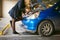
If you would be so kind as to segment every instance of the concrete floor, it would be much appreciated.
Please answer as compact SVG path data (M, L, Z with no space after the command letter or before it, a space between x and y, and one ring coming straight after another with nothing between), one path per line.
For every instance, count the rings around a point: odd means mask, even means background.
M22 35L34 35L34 34L26 32L26 30L21 27L22 22L20 21L19 21L14 24L16 24L15 27L17 28L15 28L17 32L21 34ZM3 28L8 24L9 24L9 20L6 18L1 18L0 23L0 30L1 32ZM4 33L6 35L12 35L13 33L11 26L10 28L5 30Z
M10 28L6 30L6 34L1 36L0 35L0 40L59 40L60 38L60 32L57 32L53 35L49 37L42 37L39 35L37 35L32 33L26 32L22 27L21 29L20 24L22 24L20 20L19 22L16 22L16 31L20 33L21 34L13 34L12 32L12 28ZM2 25L4 24L1 24L1 20L0 23L0 25ZM5 21L6 21L6 20L5 19ZM8 21L8 23L9 23L9 22ZM0 26L0 27L1 27L2 26Z
M55 36L47 37L43 37L36 35L6 35L4 36L0 36L0 40L60 40L60 36Z

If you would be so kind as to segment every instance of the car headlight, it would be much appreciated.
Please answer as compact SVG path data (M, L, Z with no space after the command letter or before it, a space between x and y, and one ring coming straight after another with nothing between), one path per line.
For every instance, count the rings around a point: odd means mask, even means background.
M38 17L40 12L35 12L34 14L26 18L29 19L34 19Z

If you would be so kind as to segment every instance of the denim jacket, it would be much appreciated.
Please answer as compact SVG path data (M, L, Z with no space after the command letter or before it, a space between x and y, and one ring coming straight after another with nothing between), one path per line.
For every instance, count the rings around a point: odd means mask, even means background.
M19 0L16 4L9 12L9 13L11 17L16 19L18 17L22 15L22 13L21 13L24 9L25 7L24 0ZM23 10L22 11L22 9L23 9Z

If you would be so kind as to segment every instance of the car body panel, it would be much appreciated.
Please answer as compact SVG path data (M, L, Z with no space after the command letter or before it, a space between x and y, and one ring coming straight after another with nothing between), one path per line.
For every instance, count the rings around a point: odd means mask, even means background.
M28 27L25 29L32 31L34 31L34 33L37 29L39 23L44 20L49 20L53 23L56 30L59 29L60 29L60 11L59 13L60 9L59 11L56 11L55 9L58 5L59 4L60 4L59 2L57 3L53 6L43 11L41 11L38 17L34 19L26 19L26 18L22 20L22 23Z

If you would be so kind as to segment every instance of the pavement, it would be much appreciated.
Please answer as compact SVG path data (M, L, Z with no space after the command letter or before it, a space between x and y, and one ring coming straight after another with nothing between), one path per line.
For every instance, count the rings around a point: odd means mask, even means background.
M20 28L20 24L23 24L21 23L23 22L19 21L15 23L17 24L15 25L16 27L16 31L21 34L13 34L12 28L11 27L5 31L5 35L1 35L0 38L0 40L60 40L60 31L58 31L55 33L53 33L55 34L49 37L42 37L39 35L32 33L24 31L26 30L21 27ZM2 28L6 23L10 23L8 22L5 23L6 20L3 21L5 22L1 22L0 20L0 29L1 27L0 31ZM1 23L2 23L2 24L1 25ZM4 24L4 25L3 25L3 24Z
M0 36L0 40L60 40L60 36L56 36L46 37L42 37L38 35L6 35L4 36Z

